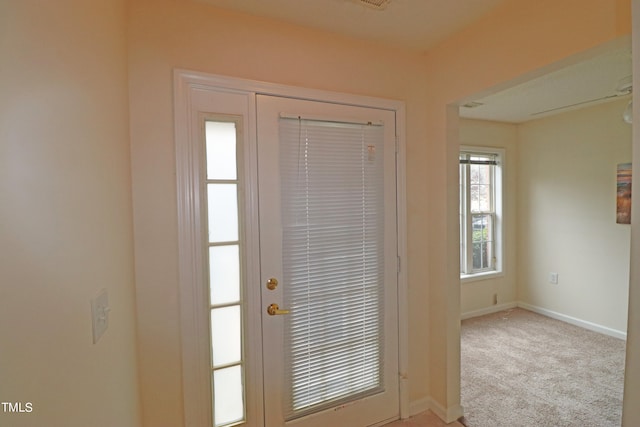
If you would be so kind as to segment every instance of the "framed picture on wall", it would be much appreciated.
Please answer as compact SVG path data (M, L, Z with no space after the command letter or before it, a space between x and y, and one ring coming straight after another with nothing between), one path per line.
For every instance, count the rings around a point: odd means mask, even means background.
M616 204L617 208L616 213L616 223L621 224L631 224L631 196L632 174L632 163L623 163L617 165L617 191Z

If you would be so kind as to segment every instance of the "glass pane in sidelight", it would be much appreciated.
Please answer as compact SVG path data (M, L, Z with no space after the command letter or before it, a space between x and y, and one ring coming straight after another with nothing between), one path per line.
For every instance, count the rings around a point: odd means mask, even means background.
M205 121L205 127L207 170L207 179L214 180L235 180L237 177L236 154L236 124L232 122Z
M213 367L234 363L239 363L241 360L241 315L240 306L229 306L231 307L216 308L211 310L211 326Z
M242 375L242 366L233 366L228 368L217 370L213 372L214 392L214 401L215 427L228 425L244 419L244 405Z
M219 242L238 241L238 209L237 184L217 184L208 184L208 198L209 242L213 243Z
M234 245L216 246L209 248L209 280L211 295L211 304L215 305L232 303L240 301L240 277L239 246L235 243Z

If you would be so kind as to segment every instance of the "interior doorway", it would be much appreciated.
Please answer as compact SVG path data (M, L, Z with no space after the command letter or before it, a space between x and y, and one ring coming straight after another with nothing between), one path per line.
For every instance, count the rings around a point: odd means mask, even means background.
M516 128L513 146L507 149L509 165L515 168L511 196L519 199L511 211L519 220L513 228L517 240L505 252L518 260L500 281L462 284L462 309L464 317L471 317L518 306L620 338L626 335L626 313L628 297L628 227L615 224L616 166L630 160L631 127L623 122L623 115L630 100L630 87L626 82L632 71L629 39L620 40L550 67L523 83L524 77L508 91L493 93L489 90L460 102L461 120L474 125L487 120L492 120L494 137L500 124L506 124L500 130ZM530 111L528 120L482 116L481 108L499 109L500 99L525 110L536 103L535 87L541 82L558 85L553 90L576 83L584 84L590 80L583 75L570 74L580 70L592 70L594 62L620 59L618 71L607 77L607 89L599 94L577 92L578 98ZM622 243L603 242L594 234L587 233L575 234L574 226L564 226L570 223L585 225L589 217L599 216L597 229L607 229L610 236L617 235ZM561 179L560 168L568 170L584 167L583 171L572 176L584 176L592 185L585 187L574 181ZM605 265L613 272L607 279L594 281L597 274L589 273L597 259L601 271ZM601 215L586 207L594 201L594 194L600 194ZM587 246L599 245L603 253L592 259ZM612 125L602 124L599 114L609 114ZM580 213L563 207L568 205L583 206ZM540 134L549 142L546 153L539 151L544 147ZM588 145L588 141L600 139L603 145ZM570 138L576 138L574 148L568 151ZM598 68L599 72L615 69L610 66ZM583 295L599 295L592 302ZM578 125L583 126L584 138L578 132ZM550 131L554 126L558 133L552 138ZM540 141L540 146L532 149L534 141ZM462 144L469 144L469 132ZM596 149L609 154L601 157ZM573 245L584 249L576 251L571 249ZM519 114L514 107L509 115ZM571 302L575 306L569 307L562 302ZM587 168L587 164L595 164L597 168ZM555 197L562 194L564 201ZM614 139L615 145L606 145ZM585 287L590 280L592 288Z

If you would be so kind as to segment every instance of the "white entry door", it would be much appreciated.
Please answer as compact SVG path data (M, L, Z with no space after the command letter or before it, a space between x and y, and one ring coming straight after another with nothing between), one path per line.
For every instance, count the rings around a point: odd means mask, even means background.
M257 95L257 126L259 201L260 257L264 375L265 427L296 426L340 426L351 427L376 425L399 417L396 184L395 113L391 111Z

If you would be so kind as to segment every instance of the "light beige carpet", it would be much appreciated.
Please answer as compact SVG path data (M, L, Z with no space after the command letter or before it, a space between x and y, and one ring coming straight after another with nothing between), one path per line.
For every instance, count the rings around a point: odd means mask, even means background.
M620 427L623 389L625 341L597 333L518 308L462 321L461 343L462 367L462 404L465 410L464 424L469 427Z

